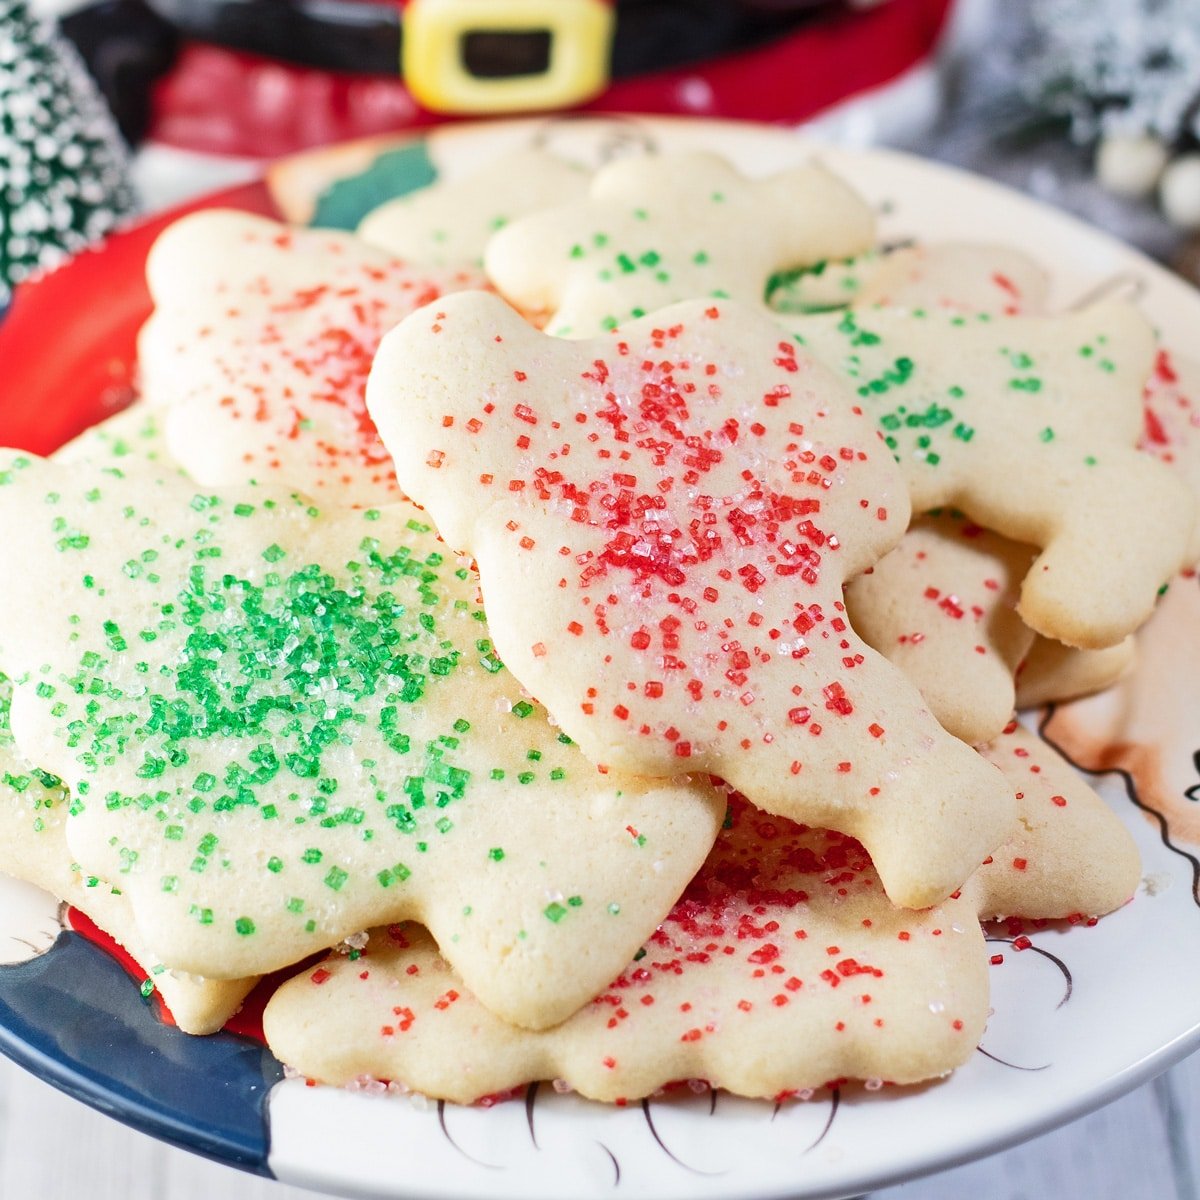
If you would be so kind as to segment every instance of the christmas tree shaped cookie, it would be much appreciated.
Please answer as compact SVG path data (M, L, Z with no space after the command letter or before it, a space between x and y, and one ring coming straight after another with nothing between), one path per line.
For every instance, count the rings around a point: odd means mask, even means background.
M9 726L11 683L0 675L0 871L44 889L82 913L122 946L145 973L143 995L157 990L179 1028L194 1035L215 1032L237 1011L256 979L215 980L169 971L143 942L137 930L131 908L119 889L82 871L69 852L65 834L70 797L59 779L25 762L16 751Z
M216 486L271 479L291 484L330 501L365 505L398 498L390 461L365 411L363 393L372 357L382 335L412 310L455 287L479 285L478 275L427 268L413 269L341 232L298 230L245 213L214 210L193 214L168 228L152 248L146 274L156 308L139 339L141 382L146 401L165 408L161 420L169 450L195 479Z
M483 1002L514 1022L537 1027L561 1020L611 978L670 907L711 846L725 806L705 782L654 783L595 771L501 666L480 608L476 577L431 533L425 516L409 504L329 516L299 495L265 489L206 491L180 478L45 462L10 453L0 469L0 506L10 570L45 587L37 606L11 589L0 605L0 661L16 684L12 725L22 754L63 779L72 793L67 835L74 860L127 894L145 941L169 967L215 978L236 978L276 969L378 922L421 919Z
M696 769L722 776L761 808L850 833L864 841L894 902L921 907L949 894L1006 834L1013 810L1002 779L970 750L943 732L899 672L863 644L846 619L841 585L894 546L908 524L907 496L895 463L843 385L758 311L729 302L690 302L629 325L616 336L580 343L540 335L495 296L464 293L421 310L385 339L369 381L369 404L407 491L428 509L447 542L478 560L492 630L505 661L595 762L658 778Z

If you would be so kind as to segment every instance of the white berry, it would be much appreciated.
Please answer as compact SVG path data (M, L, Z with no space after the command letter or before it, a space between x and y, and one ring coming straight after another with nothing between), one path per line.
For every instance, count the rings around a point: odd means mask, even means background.
M1127 135L1115 134L1104 138L1099 145L1095 166L1097 177L1102 186L1112 193L1133 198L1143 198L1152 192L1167 162L1168 150L1161 141L1149 135Z
M1200 228L1200 154L1193 153L1181 156L1169 164L1163 173L1159 191L1160 203L1165 216L1175 226L1186 229Z

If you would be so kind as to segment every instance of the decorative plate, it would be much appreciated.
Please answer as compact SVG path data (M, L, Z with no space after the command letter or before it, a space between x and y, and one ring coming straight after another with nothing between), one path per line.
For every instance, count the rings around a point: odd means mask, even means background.
M1108 694L1040 715L1040 729L1079 764L1101 770L1095 784L1131 830L1143 856L1145 876L1133 902L1093 927L1037 922L1020 939L995 931L992 1016L978 1054L947 1081L913 1089L842 1087L778 1106L689 1090L622 1109L595 1105L542 1084L514 1101L469 1110L389 1093L319 1088L288 1078L254 1039L252 1010L236 1032L192 1040L162 1022L117 961L59 916L57 903L32 889L0 879L0 993L0 1050L71 1094L141 1129L219 1160L308 1187L372 1197L536 1200L560 1196L716 1200L850 1196L962 1162L1045 1132L1141 1084L1200 1044L1200 738L1200 588L1193 576L1176 582L1142 641L1142 663L1132 678ZM950 169L893 153L814 146L778 129L682 120L556 119L444 127L420 142L376 142L291 159L272 172L272 184L327 222L350 224L378 190L395 192L433 175L452 177L507 146L535 141L595 163L629 146L716 149L750 173L772 172L816 154L878 205L884 240L991 239L1024 249L1052 269L1056 308L1114 289L1136 294L1170 346L1188 347L1200 320L1200 297L1171 275L1113 240L1018 194ZM131 393L135 331L150 309L141 264L165 216L131 231L20 292L0 331L0 442L44 452L123 404ZM200 202L273 212L271 194L256 184Z

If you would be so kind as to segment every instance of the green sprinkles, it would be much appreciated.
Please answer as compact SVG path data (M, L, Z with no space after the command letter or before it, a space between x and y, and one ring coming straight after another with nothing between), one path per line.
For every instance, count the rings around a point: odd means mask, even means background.
M83 584L88 599L70 619L80 641L60 664L46 665L31 691L54 715L57 735L83 774L69 803L71 813L112 813L112 830L127 811L140 838L149 817L155 841L139 867L139 843L110 842L125 874L161 860L168 873L155 875L156 887L201 927L247 939L287 910L311 933L334 892L397 888L413 875L404 861L382 866L325 837L354 837L354 846L399 835L417 855L456 835L457 806L479 781L520 786L566 779L556 745L573 746L568 735L535 728L498 762L461 757L473 748L477 708L435 730L408 713L470 663L492 675L504 669L481 623L470 573L444 558L444 547L389 545L380 509L361 514L380 536L353 539L332 569L306 559L304 522L320 515L303 500L236 502L218 495L162 492L163 505L127 504L115 476L94 500L96 520L112 522L119 512L129 521L127 550L115 562L95 548ZM199 885L242 865L250 836L251 865L269 898L260 912L200 903ZM60 519L49 540L59 551L89 551L91 536ZM542 910L554 925L585 900L573 895ZM635 270L659 270L661 255L649 249L629 259ZM265 882L286 874L304 895L290 895ZM536 705L522 698L509 709L519 721L534 716ZM25 791L34 777L11 774L4 782ZM491 864L507 860L503 846L485 851ZM407 528L425 537L430 526L414 517ZM106 611L99 581L113 592ZM171 500L177 503L175 526L169 524ZM70 517L65 488L60 512Z

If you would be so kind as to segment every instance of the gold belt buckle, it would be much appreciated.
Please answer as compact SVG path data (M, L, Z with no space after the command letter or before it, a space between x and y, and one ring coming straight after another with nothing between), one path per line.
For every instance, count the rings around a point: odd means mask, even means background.
M588 100L608 86L608 67L615 16L611 0L409 0L404 10L401 69L407 86L417 102L430 110L447 113L498 113L567 107ZM471 35L524 34L549 38L545 70L532 73L488 78L471 72L466 58Z

